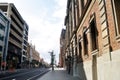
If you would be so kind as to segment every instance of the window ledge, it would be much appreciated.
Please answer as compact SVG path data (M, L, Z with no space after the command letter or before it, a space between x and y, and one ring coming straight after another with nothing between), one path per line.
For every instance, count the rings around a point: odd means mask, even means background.
M93 55L98 54L98 49L95 50L91 52L92 54Z
M117 43L118 42L120 42L120 35L116 36Z

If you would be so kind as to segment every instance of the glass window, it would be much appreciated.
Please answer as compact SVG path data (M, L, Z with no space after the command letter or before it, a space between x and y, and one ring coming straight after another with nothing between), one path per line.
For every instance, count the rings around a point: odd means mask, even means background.
M82 45L80 41L78 42L79 48L79 60L82 61Z
M91 33L92 45L92 51L96 50L97 48L98 43L97 42L97 34L98 34L95 23L94 19L93 19L90 24L91 29Z
M0 29L4 31L5 31L5 27L1 24L0 25Z
M78 24L79 20L78 22L79 18L79 5L78 0L75 0L75 15L76 21L76 25L78 25Z
M4 37L4 36L0 34L0 40L3 41Z
M88 55L88 41L86 31L83 33L83 37L84 49L84 55Z
M117 36L120 35L120 0L112 0L113 2L114 11L115 17L116 30L117 31L116 34Z
M0 51L2 51L2 46L0 46Z

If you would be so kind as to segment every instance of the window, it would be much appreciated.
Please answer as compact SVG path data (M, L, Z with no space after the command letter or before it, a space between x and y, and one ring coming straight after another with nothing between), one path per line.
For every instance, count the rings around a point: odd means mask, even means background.
M78 43L79 49L79 60L82 61L82 46L80 41L80 39Z
M5 31L5 27L0 23L0 29L4 31Z
M70 34L69 34L71 37L72 33L72 18L71 9L69 12L69 30Z
M82 0L81 1L81 7L83 10L84 6L84 2L86 1Z
M27 43L24 39L24 44L27 45Z
M10 32L10 37L20 44L22 44L22 41L17 38L12 34Z
M0 53L2 50L2 46L0 46Z
M112 0L113 2L114 15L116 28L116 34L117 36L120 35L120 0Z
M28 47L24 46L24 50L27 50L27 48Z
M23 51L23 55L26 55L25 51Z
M78 0L78 4L79 10L78 9L79 13L79 19L81 16L83 11L84 5L84 1L82 0Z
M78 25L79 15L79 5L78 0L75 0L75 15L76 21L76 25Z
M3 12L7 12L7 8L9 8L5 5L1 5L0 7Z
M0 40L3 41L4 40L4 36L0 34Z
M87 56L88 54L88 41L86 31L87 31L86 29L83 33L83 37L84 49L84 55Z
M97 38L98 34L95 23L95 20L93 19L90 24L91 30L91 37L92 41L91 39L92 43L92 51L96 50L98 45Z

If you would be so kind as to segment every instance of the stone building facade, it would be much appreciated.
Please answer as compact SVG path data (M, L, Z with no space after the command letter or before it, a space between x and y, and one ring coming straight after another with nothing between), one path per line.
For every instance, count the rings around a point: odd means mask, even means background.
M60 37L60 48L59 61L59 67L65 67L65 34L66 30L64 29L62 29Z
M67 69L70 74L73 74L73 76L78 76L80 79L85 80L119 80L120 68L120 58L119 60L120 52L120 7L120 1L118 0L67 0L67 11L65 19L66 33L66 60L68 67Z
M39 67L39 63L41 58L40 57L40 53L35 49L35 45L34 47L31 43L28 43L27 52L27 58L29 62L29 67Z

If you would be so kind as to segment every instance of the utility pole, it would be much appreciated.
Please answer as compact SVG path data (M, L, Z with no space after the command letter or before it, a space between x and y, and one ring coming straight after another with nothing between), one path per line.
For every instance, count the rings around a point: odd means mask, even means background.
M51 57L51 59L52 71L54 70L54 64L55 56L53 52L54 51L50 52L47 53L50 53Z

